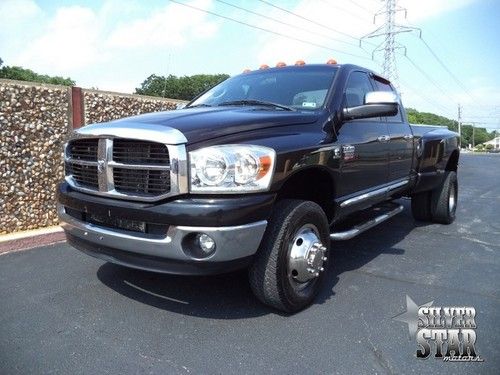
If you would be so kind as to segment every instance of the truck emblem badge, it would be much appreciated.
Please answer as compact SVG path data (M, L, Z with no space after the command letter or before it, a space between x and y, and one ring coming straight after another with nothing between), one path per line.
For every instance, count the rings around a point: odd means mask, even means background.
M333 153L332 157L335 159L339 159L340 158L342 153L341 154L341 149L338 147L337 147L333 149Z
M343 156L344 160L348 161L349 160L353 160L355 157L355 147L351 145L344 145L343 147L342 145Z
M98 173L103 173L104 171L105 165L105 161L103 160L98 160L97 165Z

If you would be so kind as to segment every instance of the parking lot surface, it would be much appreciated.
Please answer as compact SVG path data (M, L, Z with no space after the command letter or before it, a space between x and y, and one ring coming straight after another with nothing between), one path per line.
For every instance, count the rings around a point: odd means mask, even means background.
M103 262L85 255L63 243L0 256L0 374L59 373L63 374L138 373L328 373L337 374L456 373L500 374L500 157L496 155L462 155L459 172L459 203L456 222L448 226L418 223L412 219L408 200L400 200L406 206L403 213L350 241L333 243L334 264L326 284L314 305L298 314L287 316L265 307L253 297L244 272L211 277L176 277L133 270ZM392 318L406 310L406 295L418 304L433 301L433 306L473 306L476 310L476 349L484 363L447 363L432 356L424 360L416 358L417 341L409 336L408 325Z

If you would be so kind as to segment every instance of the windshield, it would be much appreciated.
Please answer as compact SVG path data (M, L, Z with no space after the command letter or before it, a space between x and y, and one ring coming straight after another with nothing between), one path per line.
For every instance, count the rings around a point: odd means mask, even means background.
M337 69L307 70L299 71L295 69L289 71L277 69L267 71L243 74L230 78L211 89L190 104L190 106L214 106L230 104L249 105L258 105L255 101L274 103L284 106L302 110L314 110L323 106L329 89L332 84Z

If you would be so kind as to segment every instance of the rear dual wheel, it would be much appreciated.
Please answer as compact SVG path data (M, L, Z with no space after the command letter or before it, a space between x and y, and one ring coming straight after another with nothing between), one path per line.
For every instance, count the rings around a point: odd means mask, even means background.
M328 220L320 206L313 202L300 200L282 200L276 204L274 211L254 262L249 270L249 278L252 289L257 298L265 304L286 312L296 312L310 305L319 291L329 264L330 241Z
M450 224L455 220L458 197L458 182L456 172L452 171L447 171L441 185L431 191L419 193L413 196L411 201L412 213L415 219L421 221L431 221L444 224Z

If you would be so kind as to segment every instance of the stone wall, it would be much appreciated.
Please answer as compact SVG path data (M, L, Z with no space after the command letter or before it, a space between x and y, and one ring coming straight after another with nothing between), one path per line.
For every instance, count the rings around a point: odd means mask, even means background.
M58 224L55 202L55 191L57 183L63 179L63 166L62 155L63 145L67 135L73 128L73 121L71 88L60 86L33 84L24 82L0 79L0 234L39 228ZM85 124L106 121L146 112L174 109L178 101L174 100L87 90L83 90L82 98L83 104L83 117Z
M154 112L175 109L178 103L183 103L185 102L171 99L166 100L162 98L145 96L132 95L122 94L92 90L83 90L84 123L88 124L108 121L129 116L150 112Z
M55 185L63 177L62 154L62 146L69 127L69 92L67 86L35 85L14 81L0 80L0 234L58 224L55 209Z

